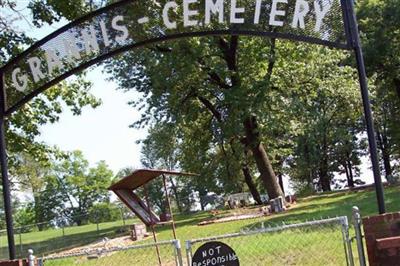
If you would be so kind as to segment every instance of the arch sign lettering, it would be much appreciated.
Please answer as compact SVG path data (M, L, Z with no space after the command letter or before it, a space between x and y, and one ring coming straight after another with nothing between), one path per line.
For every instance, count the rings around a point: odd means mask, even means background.
M233 34L256 35L299 40L346 49L351 47L346 37L346 20L339 0L208 0L144 1L121 1L94 12L62 28L36 44L2 68L2 73L4 81L5 96L4 109L6 114L10 114L34 96L68 76L91 65L124 51L150 43L176 38L191 36Z
M286 39L307 42L342 49L354 50L357 60L365 114L369 139L380 212L384 212L383 198L374 137L372 118L368 98L368 93L362 54L352 0L172 0L121 0L86 15L61 28L38 42L0 68L0 111L2 122L0 126L1 144L0 151L6 214L8 226L8 240L13 242L12 229L4 135L4 119L41 92L70 76L91 66L123 52L148 44L180 38L211 35L247 35ZM10 243L10 256L12 246Z

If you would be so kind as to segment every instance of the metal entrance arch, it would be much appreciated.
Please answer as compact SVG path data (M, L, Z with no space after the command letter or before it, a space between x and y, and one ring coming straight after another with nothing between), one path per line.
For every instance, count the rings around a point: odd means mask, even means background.
M0 159L10 258L15 258L15 254L6 150L4 122L7 117L38 94L70 76L98 63L123 52L152 43L187 37L214 35L242 35L261 36L307 42L341 49L354 50L356 56L368 136L379 210L380 214L385 212L382 184L379 169L372 115L369 100L365 70L356 19L352 0L178 0L174 1L162 0L156 1L122 0L84 16L59 29L35 44L0 68Z

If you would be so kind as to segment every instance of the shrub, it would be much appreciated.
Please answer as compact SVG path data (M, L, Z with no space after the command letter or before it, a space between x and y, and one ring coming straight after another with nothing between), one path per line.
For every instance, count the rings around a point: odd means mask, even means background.
M91 223L104 222L108 222L115 221L121 219L121 215L120 211L116 205L111 203L105 203L107 202L103 203L98 203L91 207L89 211L89 220Z
M35 223L35 213L32 207L28 206L20 209L19 208L14 217L16 225L20 228L18 231L21 230L20 232L23 233L32 231L34 227L31 225Z

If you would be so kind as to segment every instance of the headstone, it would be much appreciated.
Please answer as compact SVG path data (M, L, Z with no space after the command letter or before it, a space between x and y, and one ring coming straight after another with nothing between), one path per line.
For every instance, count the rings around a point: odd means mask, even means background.
M172 219L170 214L168 213L161 213L160 216L160 221L163 222L171 221Z
M147 232L146 230L146 226L144 224L140 223L141 224L134 224L130 226L131 230L131 236L132 240L137 241L135 240L140 240L144 238Z
M296 201L296 196L294 195L289 195L285 197L286 202L290 203L291 204L295 203Z
M271 207L271 211L272 213L276 212L275 207L275 200L273 199L272 198L269 202L269 203Z
M210 266L239 266L239 259L233 249L227 245L221 242L217 241L211 241L213 242L208 242L199 247L194 254L192 260L192 266L201 266L205 265Z
M282 212L284 209L284 203L283 198L284 197L280 196L277 198L278 205L277 203L278 207L278 212Z
M280 212L284 211L284 204L283 197L280 196L276 198L271 200L270 201L271 208L272 212L276 213L280 213Z

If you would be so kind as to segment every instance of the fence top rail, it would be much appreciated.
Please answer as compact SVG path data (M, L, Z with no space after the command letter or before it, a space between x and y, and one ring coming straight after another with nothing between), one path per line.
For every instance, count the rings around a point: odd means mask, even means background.
M264 228L249 231L227 234L211 237L199 238L186 241L186 247L190 247L192 244L202 242L212 241L229 238L252 235L257 234L283 231L283 230L303 227L319 225L331 224L348 225L348 221L347 216L339 216L341 217L330 218L318 220L309 221L301 223L291 224L284 224L280 226Z
M104 254L112 252L128 250L147 248L151 247L168 245L175 244L176 240L166 240L164 241L160 241L156 243L152 243L136 245L122 247L100 248L96 248L80 252L72 253L74 254L69 254L54 256L48 256L41 258L44 260L53 260L66 258L75 257L86 256L96 254Z

